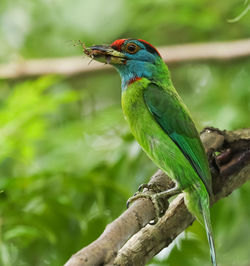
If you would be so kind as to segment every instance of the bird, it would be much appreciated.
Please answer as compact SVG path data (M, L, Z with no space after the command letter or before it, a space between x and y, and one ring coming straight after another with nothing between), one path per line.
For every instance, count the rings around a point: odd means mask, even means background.
M173 85L168 67L164 62L159 52L155 47L145 40L128 38L130 39L119 39L115 41L110 45L94 45L90 47L84 47L84 53L93 59L105 63L110 64L119 72L121 79L122 96L121 97L122 109L131 131L137 141L151 160L175 182L175 187L163 192L158 193L158 198L166 196L173 196L183 191L185 203L188 209L205 228L209 244L211 261L213 266L217 266L216 255L210 216L210 198L213 197L211 175L206 154L194 122L189 111Z

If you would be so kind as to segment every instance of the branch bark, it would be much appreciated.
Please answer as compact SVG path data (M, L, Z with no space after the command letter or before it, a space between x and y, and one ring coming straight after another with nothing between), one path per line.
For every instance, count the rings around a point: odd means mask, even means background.
M0 78L11 79L24 77L44 75L49 74L55 74L70 75L82 73L88 74L94 71L107 70L111 70L110 66L95 62L88 63L91 61L87 58L77 57L68 57L66 58L43 59L21 60L16 62L5 64L0 64ZM188 44L160 47L158 48L165 62L169 64L191 61L216 60L227 60L250 56L250 39L243 40L239 40L235 41L206 43Z
M95 241L72 256L65 265L67 266L120 265L145 265L146 262L171 243L175 237L187 228L195 220L188 211L184 203L183 194L179 194L171 203L168 209L161 219L153 226L147 225L155 216L153 204L149 199L139 199L132 204L132 206L113 222L107 226L102 235ZM201 138L206 150L209 162L213 180L213 187L214 197L211 201L212 204L221 198L228 196L231 192L239 187L250 179L250 129L245 129L233 131L222 131L212 128L205 128L201 134ZM173 186L173 182L160 169L151 179L149 183L157 187L157 191L163 191ZM149 191L147 193L154 193L155 191ZM215 157L215 152L220 153ZM164 203L168 206L167 202Z

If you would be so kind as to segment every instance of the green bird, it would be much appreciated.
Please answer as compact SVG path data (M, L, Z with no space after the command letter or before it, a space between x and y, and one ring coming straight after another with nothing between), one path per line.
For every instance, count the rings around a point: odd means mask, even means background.
M213 266L217 265L210 218L210 196L212 196L211 180L211 176L206 155L195 125L187 108L175 89L171 80L169 71L156 48L144 40L138 39L118 39L110 45L98 45L83 49L85 54L98 61L108 63L114 66L118 71L121 77L122 97L122 107L125 117L129 124L132 133L145 152L157 166L161 169L171 178L175 181L176 186L172 189L160 193L160 196L171 196L179 193L183 191L186 206L201 224L205 225L207 235L210 248L210 253Z

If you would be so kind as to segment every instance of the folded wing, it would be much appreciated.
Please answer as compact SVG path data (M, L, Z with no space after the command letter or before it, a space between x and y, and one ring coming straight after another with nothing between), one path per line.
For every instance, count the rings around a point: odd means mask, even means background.
M146 105L156 121L160 126L178 147L190 163L206 187L211 196L211 178L206 155L199 136L193 121L190 116L187 109L180 98L175 92L164 89L154 83L150 83L144 91L144 100Z

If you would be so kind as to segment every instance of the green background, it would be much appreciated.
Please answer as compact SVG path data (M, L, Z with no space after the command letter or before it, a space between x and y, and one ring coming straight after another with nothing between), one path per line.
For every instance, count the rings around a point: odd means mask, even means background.
M0 80L0 265L6 266L47 265L62 265L76 251L95 240L109 223L124 211L126 201L137 189L138 185L148 180L156 168L141 150L130 133L121 111L120 100L120 78L114 71L71 76L51 76L13 80ZM234 23L227 21L238 16L248 5L248 1L215 1L181 0L173 1L159 0L153 1L143 0L78 0L74 1L60 0L1 0L0 9L0 63L33 58L73 56L82 54L81 48L73 46L72 40L83 40L87 45L109 43L119 38L131 37L144 39L157 46L200 42L227 41L250 37L250 12ZM205 126L213 126L228 130L249 127L250 99L250 58L224 62L199 62L181 63L170 66L173 82L193 115L199 129ZM250 184L247 183L227 198L220 201L211 210L219 266L246 266L250 264ZM171 253L167 248L147 265L193 266L210 265L209 251L205 231L196 221L187 231L181 234L171 247Z

